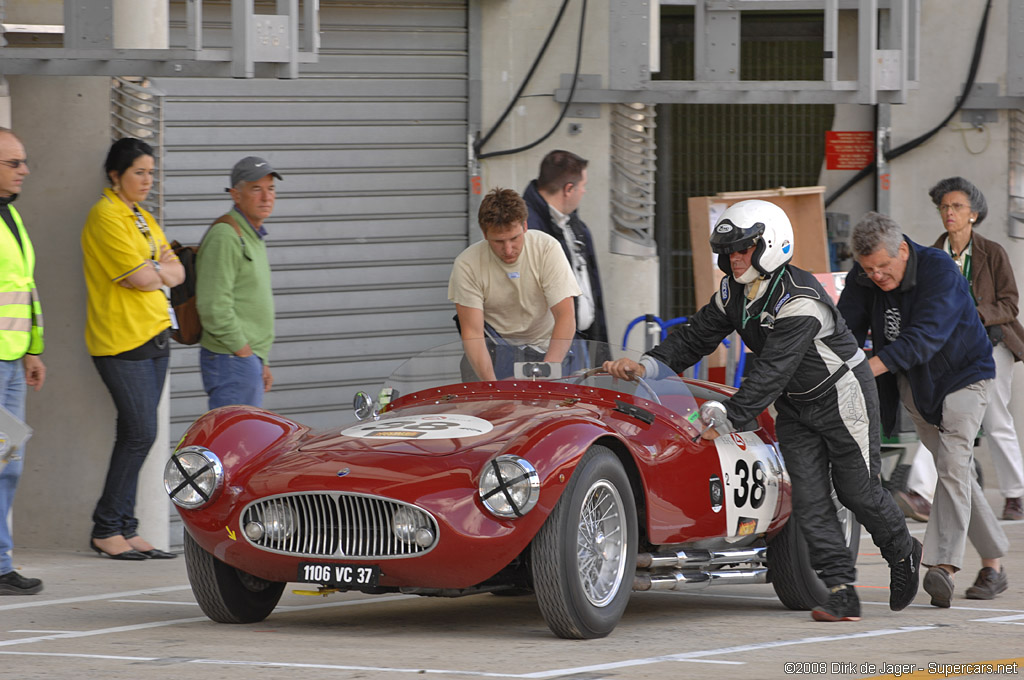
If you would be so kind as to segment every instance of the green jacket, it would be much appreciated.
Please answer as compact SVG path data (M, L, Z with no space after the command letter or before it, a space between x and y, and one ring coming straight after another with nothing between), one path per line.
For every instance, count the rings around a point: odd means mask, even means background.
M230 224L223 222L214 223L203 239L196 259L196 305L203 328L201 346L215 353L232 354L248 344L265 365L269 365L269 352L274 339L274 308L269 265L265 241L261 239L237 209L232 209L230 213L241 228L241 238Z

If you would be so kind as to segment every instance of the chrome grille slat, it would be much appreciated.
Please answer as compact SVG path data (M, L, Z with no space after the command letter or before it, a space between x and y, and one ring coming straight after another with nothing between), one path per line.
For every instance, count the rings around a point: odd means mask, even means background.
M392 522L399 508L405 508L416 513L437 537L437 523L431 515L416 506L384 498L358 494L310 492L276 496L253 502L242 513L242 532L250 544L270 552L307 557L332 557L346 559L377 559L412 556L428 552L434 545L423 547L401 540L392 529ZM266 527L275 522L280 526L294 526L290 536L280 537L268 530L259 540L252 540L244 532L245 525L255 521Z

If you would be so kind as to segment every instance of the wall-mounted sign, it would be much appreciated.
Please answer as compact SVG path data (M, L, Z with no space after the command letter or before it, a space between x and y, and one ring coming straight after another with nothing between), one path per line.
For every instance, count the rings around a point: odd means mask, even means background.
M870 131L826 131L826 170L859 170L870 164L874 158L874 133Z

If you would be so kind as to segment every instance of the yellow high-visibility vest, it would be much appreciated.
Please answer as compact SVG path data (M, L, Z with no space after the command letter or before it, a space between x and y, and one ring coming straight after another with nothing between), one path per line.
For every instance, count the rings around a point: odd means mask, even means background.
M34 250L19 214L13 206L9 206L21 243L20 247L9 226L0 217L0 360L17 360L27 353L40 354L43 350L43 315L33 276L35 261Z

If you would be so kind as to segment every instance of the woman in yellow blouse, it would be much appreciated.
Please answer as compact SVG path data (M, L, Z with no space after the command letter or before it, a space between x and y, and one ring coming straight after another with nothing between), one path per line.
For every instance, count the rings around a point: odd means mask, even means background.
M137 533L138 521L134 514L139 471L157 436L157 409L168 368L169 352L170 307L163 288L176 286L184 280L184 270L152 215L139 206L153 186L154 149L141 140L124 137L112 144L104 168L111 184L91 210L82 232L83 265L88 295L88 304L85 337L89 353L117 408L116 436L105 485L94 512L90 545L97 553L121 560L165 559L176 556L155 548Z

